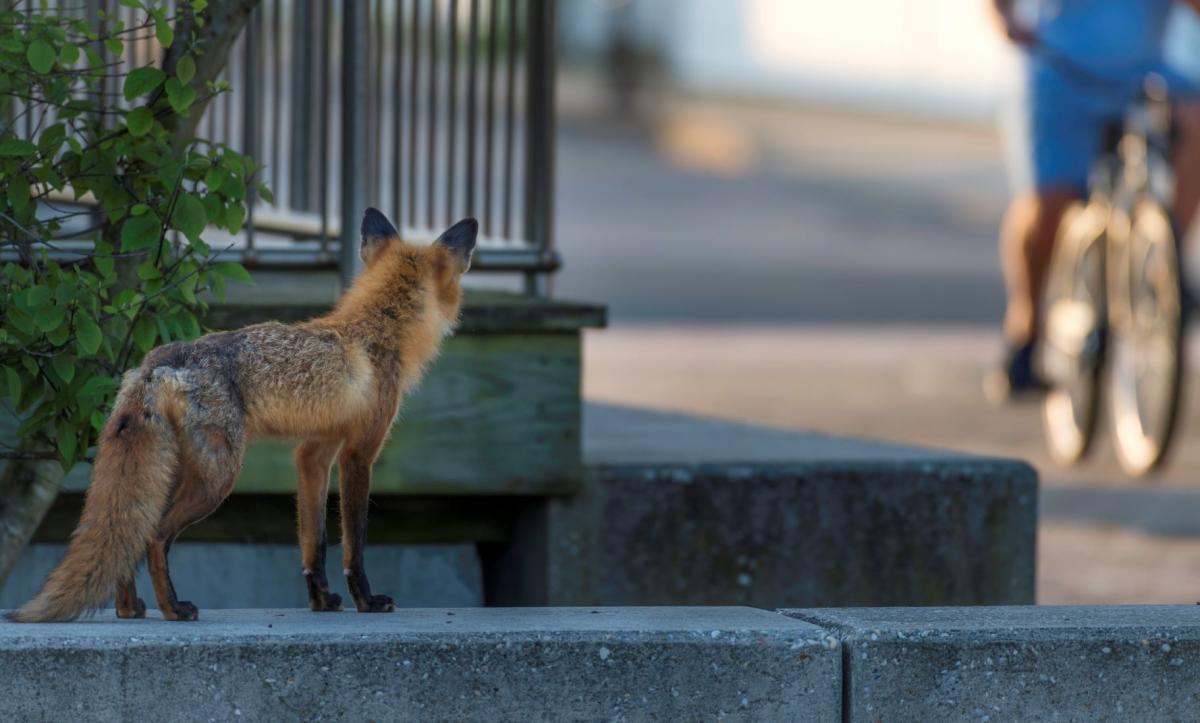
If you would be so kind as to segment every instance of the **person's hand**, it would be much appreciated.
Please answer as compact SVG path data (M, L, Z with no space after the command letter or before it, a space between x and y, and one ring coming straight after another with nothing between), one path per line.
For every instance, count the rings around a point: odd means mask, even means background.
M1001 32L1013 43L1022 47L1028 47L1036 44L1037 38L1033 30L1017 19L1013 0L993 0L996 20Z
M1003 21L1003 29L1006 36L1011 42L1020 47L1031 47L1037 43L1037 37L1033 30L1013 18L1008 18Z

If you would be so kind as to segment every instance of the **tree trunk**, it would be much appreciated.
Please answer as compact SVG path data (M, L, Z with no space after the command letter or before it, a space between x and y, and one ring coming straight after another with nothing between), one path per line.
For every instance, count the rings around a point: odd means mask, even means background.
M191 13L183 14L175 24L175 42L163 58L164 71L174 76L176 64L186 51L192 53L196 63L196 73L190 84L197 90L197 99L185 117L169 113L163 123L172 135L171 145L181 149L191 139L210 99L207 94L207 82L217 80L226 64L231 46L244 27L249 16L261 0L213 0L204 14L206 23L198 28ZM0 478L0 586L2 586L20 554L37 529L55 499L65 472L55 459L41 460L13 459L8 461ZM118 247L117 228L104 229L105 238ZM18 451L22 454L45 453L23 441ZM125 263L119 273L131 273L136 265ZM166 103L165 96L158 101Z
M0 479L0 587L2 587L22 551L39 526L55 499L65 473L59 461L52 459L13 459L8 462ZM17 448L18 454L29 455L53 453L51 449L37 447L25 440Z

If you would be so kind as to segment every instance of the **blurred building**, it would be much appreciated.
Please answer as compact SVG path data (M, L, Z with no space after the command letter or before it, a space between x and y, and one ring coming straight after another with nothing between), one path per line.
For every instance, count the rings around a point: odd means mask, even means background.
M635 46L641 69L654 64L673 84L696 91L838 105L886 112L974 120L990 119L1006 80L1013 77L1013 56L990 23L988 0L806 0L583 0L562 5L565 48L577 57L606 58L616 41ZM1200 75L1200 24L1193 13L1182 8L1172 29L1171 56Z

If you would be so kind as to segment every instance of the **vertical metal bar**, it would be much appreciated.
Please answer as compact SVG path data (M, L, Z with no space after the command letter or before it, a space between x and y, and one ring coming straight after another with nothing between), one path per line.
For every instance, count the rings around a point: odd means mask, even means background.
M280 167L283 159L281 149L282 134L283 98L282 93L284 65L282 60L283 16L282 0L274 0L272 7L272 59L271 64L272 92L271 156L271 189L274 194L279 194Z
M506 113L504 159L503 163L504 175L502 186L503 200L503 234L506 239L512 239L512 204L515 124L515 112L516 94L515 75L518 37L517 32L517 0L508 0L508 46L506 72Z
M453 223L455 215L455 188L457 177L455 166L456 162L456 139L458 131L457 103L458 49L458 0L449 0L449 34L448 47L449 51L447 111L446 194L446 224Z
M410 109L409 130L408 186L409 200L409 220L412 225L417 225L418 210L417 205L418 154L417 147L419 112L418 102L420 73L420 47L421 15L420 10L423 0L413 0L412 6L411 55L409 98Z
M493 184L494 178L493 161L494 157L495 103L495 82L498 36L499 0L491 0L489 18L488 43L488 61L486 79L485 124L484 184L483 199L483 224L485 237L493 234Z
M404 82L404 23L403 0L396 0L393 69L394 81L392 114L393 118L393 167L392 171L393 207L398 227L404 229L407 218L403 211L402 179L404 155L402 149L404 135L403 112Z
M313 6L309 0L296 0L293 9L291 40L291 107L296 111L291 114L289 166L289 208L294 209L308 209L310 167L309 162L313 145L311 130L311 89L312 75L308 72L311 67L308 58L311 54L312 27L316 20ZM322 25L321 32L328 34L328 25ZM323 55L327 64L330 60L328 55ZM328 0L321 0L322 5L328 4Z
M475 216L476 152L477 72L477 54L479 10L479 0L469 0L470 8L467 45L468 49L468 59L466 125L466 159L465 182L465 214L469 217Z
M429 25L429 84L428 88L427 167L426 226L430 228L434 227L435 222L436 173L437 149L438 73L438 7L436 2L431 2Z
M549 253L553 246L555 155L556 138L555 115L555 35L554 0L529 0L527 35L529 42L526 56L527 72L526 121L524 207L525 238L543 254ZM526 292L545 294L550 292L548 276L529 271L525 277Z
M383 206L384 175L383 134L385 111L385 88L384 63L385 47L384 0L376 0L375 35L375 85L374 90L376 115L373 139L374 147L370 149L370 156L375 159L375 193L373 199L376 205Z
M257 156L258 126L258 91L262 61L259 39L260 28L262 21L262 12L259 8L250 12L243 35L243 86L243 153L251 158ZM246 257L252 259L254 255L255 230L254 225L254 208L257 195L254 188L255 179L252 175L247 181L245 202L247 210L245 227L246 241Z
M358 0L343 0L342 57L341 81L342 85L341 112L342 122L341 143L342 147L341 170L341 234L340 267L343 285L348 288L362 267L357 236L359 220L365 205L364 175L362 171L366 162L365 129L363 110L366 91L364 73L368 61L366 45L363 41L369 31L367 7Z
M321 54L323 61L320 65L318 95L320 99L319 122L317 141L319 150L318 157L318 201L320 208L321 225L320 246L323 259L328 256L329 248L329 226L330 196L329 179L330 113L329 92L331 85L331 59L332 2L321 2L321 21L319 25Z

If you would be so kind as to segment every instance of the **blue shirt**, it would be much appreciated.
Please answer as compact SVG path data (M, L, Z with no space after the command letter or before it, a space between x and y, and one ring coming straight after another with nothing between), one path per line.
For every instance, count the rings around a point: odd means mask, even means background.
M1037 0L1037 35L1047 46L1077 63L1097 71L1140 73L1162 65L1167 23L1175 0Z

